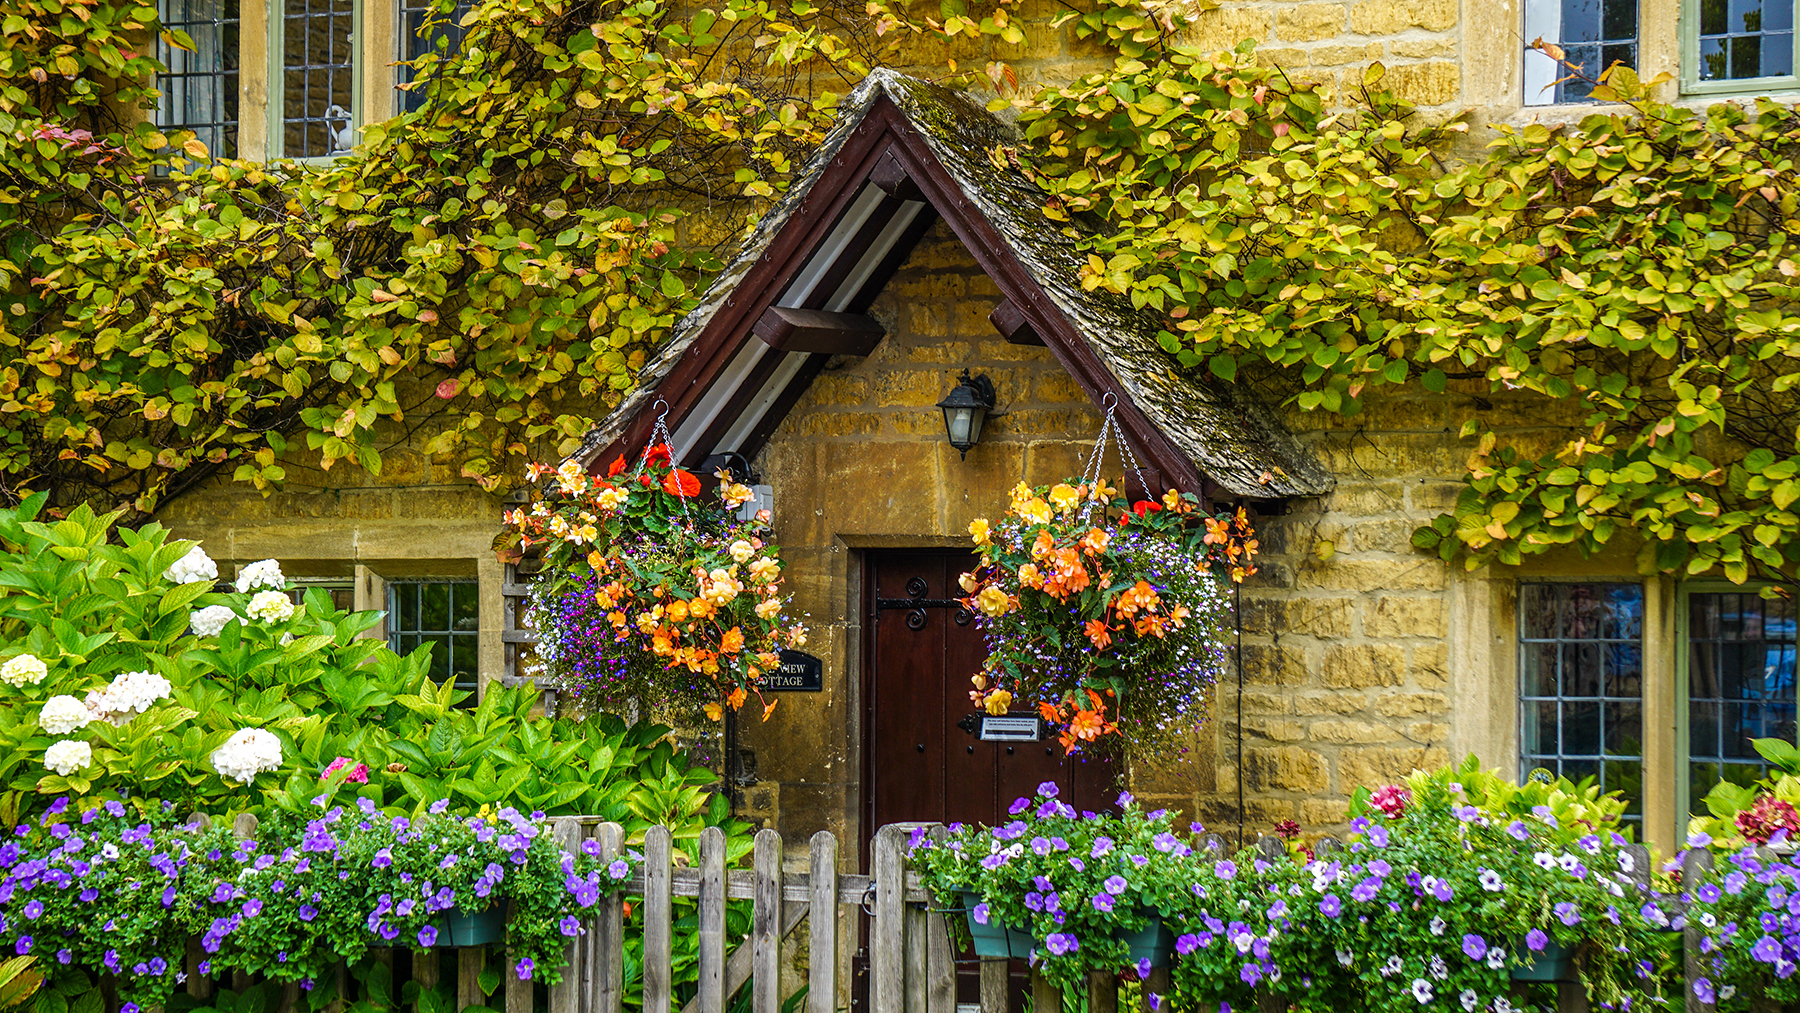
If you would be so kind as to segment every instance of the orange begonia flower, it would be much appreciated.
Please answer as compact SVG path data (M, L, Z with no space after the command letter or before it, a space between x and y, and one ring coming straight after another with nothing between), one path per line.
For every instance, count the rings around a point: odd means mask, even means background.
M690 498L698 495L701 489L701 484L699 478L691 473L681 469L675 469L663 478L662 485L663 491L671 495L683 498Z
M626 466L626 458L621 454L609 467L607 473L608 478L615 477L625 470Z
M726 701L729 706L735 711L741 708L747 698L747 692L741 687L737 687L727 696Z
M1111 644L1112 640L1110 636L1109 628L1103 620L1096 619L1085 622L1085 632L1096 648L1104 650Z
M1035 540L1031 550L1032 559L1040 559L1050 553L1055 546L1055 541L1048 531L1040 531Z
M643 459L646 465L666 465L671 463L671 450L667 444L659 444L647 447Z
M735 654L743 648L745 642L745 638L741 628L734 626L723 634L720 641L719 651L723 654Z

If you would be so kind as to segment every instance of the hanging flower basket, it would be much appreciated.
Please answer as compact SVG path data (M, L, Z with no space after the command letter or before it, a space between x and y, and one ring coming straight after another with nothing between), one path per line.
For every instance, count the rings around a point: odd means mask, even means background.
M1000 919L975 891L960 891L973 949L977 957L992 958L1026 959L1033 949L1034 940L1029 930L1002 924Z
M530 477L546 487L536 501L505 515L522 548L542 547L544 565L534 587L527 619L540 635L539 654L553 683L595 709L614 709L634 702L685 711L702 710L712 721L742 706L779 664L779 651L805 645L807 633L784 614L782 560L771 538L767 510L743 521L736 514L753 493L724 471L710 493L699 477L677 466L667 443L655 443L633 465L620 456L601 476L591 476L571 461L555 469L534 465ZM775 706L769 701L762 710L765 719Z
M450 946L484 946L502 941L505 937L507 914L507 905L497 904L478 911L471 911L458 907L447 912L444 920Z
M984 668L973 676L972 702L992 715L1029 706L1061 730L1064 750L1123 743L1150 750L1177 750L1203 713L1208 692L1227 664L1232 610L1230 585L1253 573L1256 543L1245 513L1205 515L1192 495L1170 492L1157 502L1129 503L1103 480L1071 480L1046 487L1015 487L1007 514L997 521L977 520L970 527L982 564L961 580L990 650Z

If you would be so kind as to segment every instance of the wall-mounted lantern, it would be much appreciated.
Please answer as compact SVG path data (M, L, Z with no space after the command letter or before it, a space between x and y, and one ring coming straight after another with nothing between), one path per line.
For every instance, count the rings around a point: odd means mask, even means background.
M966 454L979 440L984 422L996 405L996 392L992 381L984 374L971 377L969 370L965 367L961 372L958 384L938 405L943 411L948 441L966 461Z

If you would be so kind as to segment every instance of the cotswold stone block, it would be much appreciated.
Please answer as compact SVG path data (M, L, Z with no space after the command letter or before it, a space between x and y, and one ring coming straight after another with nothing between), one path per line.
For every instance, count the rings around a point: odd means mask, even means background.
M1258 633L1284 637L1297 636L1332 638L1349 636L1354 599L1346 597L1316 598L1260 597L1244 599L1244 624L1246 633Z
M1392 35L1413 27L1423 28L1433 31L1442 31L1455 26L1458 18L1458 0L1367 0L1353 6L1351 13L1351 26L1354 31L1367 35Z
M1301 715L1341 714L1355 714L1365 711L1367 704L1367 694L1353 692L1296 693L1292 699L1295 713Z
M1309 729L1311 739L1316 742L1344 744L1365 744L1390 742L1400 737L1398 732L1389 726L1354 720L1321 720L1312 722Z
M920 370L916 371L898 371L882 373L875 378L877 403L882 406L904 406L917 407L932 406L948 392L953 383L947 383L937 371Z
M1304 829L1320 828L1342 823L1347 820L1348 802L1344 800L1330 799L1307 799L1300 802L1300 823Z
M867 402L869 395L869 384L867 378L836 373L824 373L814 380L805 397L816 405L859 405Z
M1379 747L1362 749L1344 749L1339 758L1339 774L1347 792L1357 786L1377 787L1399 781L1416 769L1430 769L1446 764L1449 759L1447 751L1440 747L1394 748Z
M1269 34L1269 19L1267 14L1258 10L1227 6L1201 13L1193 26L1190 40L1193 45L1207 52L1231 49L1244 39L1264 40Z
M1277 33L1282 42L1311 41L1331 38L1343 32L1347 20L1345 5L1341 3L1307 3L1296 7L1280 11L1277 17Z
M1423 522L1405 519L1388 519L1360 523L1354 526L1349 536L1349 543L1347 547L1357 552L1376 552L1409 553L1414 552L1411 540L1412 534Z
M1447 565L1440 560L1421 556L1390 560L1334 557L1324 562L1312 561L1300 570L1297 586L1365 592L1381 590L1443 590L1447 584Z
M1387 694L1377 698L1375 709L1382 715L1392 717L1420 717L1445 715L1449 713L1449 703L1445 694L1434 692Z
M1305 653L1292 647L1254 644L1244 644L1242 650L1244 681L1250 685L1297 685L1306 681L1308 675Z
M1435 61L1418 64L1403 64L1390 68L1389 75L1397 94L1419 105L1439 105L1454 101L1460 93L1461 72L1457 64L1447 61Z
M968 362L971 356L971 345L967 342L953 341L911 347L907 353L907 358L914 362L953 365Z
M1269 748L1246 748L1245 753L1246 788L1257 791L1282 790L1310 793L1323 792L1329 788L1329 770L1327 762L1320 753L1299 747L1285 746Z
M1402 685L1405 671L1403 650L1399 647L1386 645L1345 645L1329 647L1326 655L1321 680L1325 686L1332 688L1362 688Z
M881 430L881 416L871 413L839 412L815 414L801 419L799 429L800 435L818 437L871 435Z
M1363 633L1371 637L1443 637L1447 629L1443 600L1437 597L1407 597L1383 596L1375 601L1372 608L1365 608L1363 619Z
M1290 713L1289 698L1286 694L1247 689L1241 694L1245 714L1270 715L1281 715Z
M1254 718L1246 717L1244 724L1245 731L1250 738L1259 737L1272 741L1283 742L1292 742L1301 740L1307 737L1307 729L1301 722L1289 719Z

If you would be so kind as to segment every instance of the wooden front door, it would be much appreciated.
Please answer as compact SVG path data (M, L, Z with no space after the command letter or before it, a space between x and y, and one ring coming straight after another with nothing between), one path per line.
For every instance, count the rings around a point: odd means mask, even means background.
M865 694L865 843L881 825L897 822L1001 823L1014 799L1032 796L1040 782L1056 781L1064 798L1079 809L1098 811L1111 807L1117 775L1114 763L1066 756L1057 741L1005 743L979 741L968 691L987 654L981 634L970 614L953 599L964 595L957 578L977 564L973 553L949 550L880 550L867 553L865 583L870 631Z

